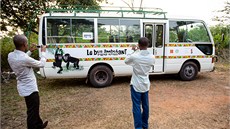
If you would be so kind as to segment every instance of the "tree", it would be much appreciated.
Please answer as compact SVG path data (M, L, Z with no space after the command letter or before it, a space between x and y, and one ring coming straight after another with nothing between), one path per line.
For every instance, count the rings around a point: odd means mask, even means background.
M131 0L129 5L129 2L124 1L126 0L121 0L132 10L135 10L134 4L134 0ZM139 8L141 11L143 0L141 0Z
M98 2L102 2L107 0L50 0L52 1L44 0L2 0L1 5L2 5L1 12L2 13L0 22L2 31L8 31L7 26L13 27L14 30L19 29L20 29L25 32L29 30L37 34L38 34L37 27L39 21L38 20L40 15L47 11L46 9L50 7L55 4L56 5L65 4L64 8L65 7L69 7L71 8L75 6L73 5L79 5L83 6L83 8L91 7L92 6L98 9L100 7L99 6Z
M215 21L218 21L222 23L226 23L229 24L230 22L230 2L226 1L225 4L225 5L224 9L216 11L218 12L223 16L216 16L212 19Z
M1 13L2 11L1 19L2 19L0 23L1 23L2 29L4 31L8 31L7 28L7 26L9 26L13 28L14 30L19 29L20 29L25 32L30 26L32 32L38 33L36 29L37 28L38 18L37 20L39 14L36 13L40 13L41 14L46 9L47 5L47 4L46 0L36 0L32 1L22 0L23 1L15 0L2 0L1 6L2 4L2 8ZM37 10L40 9L42 10Z
M230 25L224 26L220 24L212 27L210 27L211 32L213 36L213 39L218 48L218 49L229 48L230 46Z
M218 10L219 14L220 12L222 16L217 16L213 18L213 20L221 22L221 24L215 26L210 28L211 32L212 32L213 38L215 43L218 44L218 49L229 48L230 42L229 36L230 34L230 23L229 25L230 21L230 2L226 1L225 4L225 5L224 9L220 10Z
M99 9L100 5L99 7L99 3L103 2L104 1L106 0L57 0L58 5L68 5L69 9L70 8L82 7L85 8L92 7L90 8L94 7L95 9Z
M7 60L8 53L9 53L14 50L14 45L12 39L13 38L7 37L3 37L5 38L1 38L0 40L1 44L0 42L1 54L1 70L3 71L9 69L10 69L10 67Z

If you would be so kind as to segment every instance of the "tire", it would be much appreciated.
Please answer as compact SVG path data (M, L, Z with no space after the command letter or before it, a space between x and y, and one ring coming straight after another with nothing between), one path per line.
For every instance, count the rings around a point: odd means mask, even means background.
M110 68L104 65L99 65L97 66L96 66L90 71L89 76L89 81L93 87L100 88L105 87L110 85L113 79L113 74Z
M180 78L185 81L189 81L194 80L198 73L198 69L197 65L193 62L189 61L190 62L186 62L182 67L179 73Z

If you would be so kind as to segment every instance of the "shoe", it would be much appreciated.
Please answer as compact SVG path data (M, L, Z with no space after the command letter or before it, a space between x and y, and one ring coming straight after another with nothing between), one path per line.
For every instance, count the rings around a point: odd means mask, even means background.
M48 126L48 121L47 121L43 123L42 128L42 129L46 128L47 124Z

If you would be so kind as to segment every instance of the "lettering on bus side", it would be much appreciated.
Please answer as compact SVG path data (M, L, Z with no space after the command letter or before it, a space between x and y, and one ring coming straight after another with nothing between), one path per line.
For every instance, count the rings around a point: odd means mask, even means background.
M127 49L119 50L121 49L109 49L99 50L95 49L91 50L88 49L87 51L87 55L89 56L93 55L102 56L113 56L122 55L126 55L127 53Z

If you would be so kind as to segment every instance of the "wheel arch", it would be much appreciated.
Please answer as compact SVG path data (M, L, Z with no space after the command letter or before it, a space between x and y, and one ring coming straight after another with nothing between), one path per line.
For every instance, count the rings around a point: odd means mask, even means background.
M200 67L200 62L198 60L194 59L189 59L185 61L182 65L180 69L181 70L185 63L190 62L192 62L196 64L198 68L198 72L200 72L201 66Z
M101 63L96 63L92 65L88 71L87 76L88 77L91 70L95 67L99 65L102 65L107 66L112 72L114 77L114 71L110 64L103 62L99 62Z

